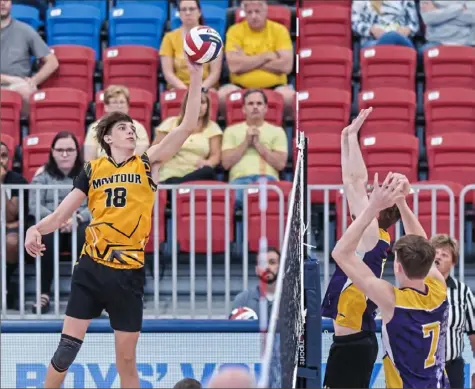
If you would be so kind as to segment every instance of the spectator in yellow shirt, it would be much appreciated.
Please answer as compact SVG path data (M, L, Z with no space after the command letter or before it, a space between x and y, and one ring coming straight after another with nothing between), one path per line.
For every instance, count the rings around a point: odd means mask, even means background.
M129 89L123 86L110 85L104 92L104 110L106 114L111 112L118 111L128 114L130 102ZM84 147L84 161L90 161L105 155L105 151L100 146L96 138L96 127L99 121L99 119L88 127ZM142 124L134 120L134 124L137 136L137 140L135 153L139 155L146 151L150 144L149 138L146 130Z
M159 179L162 184L176 184L189 181L202 180L212 180L216 179L215 167L220 163L221 151L222 132L218 124L210 119L210 98L206 92L202 92L200 114L197 127L184 143L178 153L173 156L169 161L164 162L159 171ZM167 118L156 130L156 134L154 144L160 143L165 136L172 130L178 127L184 116L188 93L186 94L181 106L180 116Z
M162 69L167 83L167 89L187 89L190 82L190 78L184 55L183 41L185 36L190 29L199 25L204 25L204 23L199 0L179 0L178 5L179 13L182 23L181 27L165 34L160 49L160 53ZM222 53L216 60L203 66L203 87L208 89L217 87L221 73L222 65Z
M267 111L267 98L262 90L250 89L244 93L243 99L244 103L243 110L246 118L245 122L239 123L226 128L224 132L222 151L222 165L226 170L230 170L229 178L230 184L250 184L257 183L260 177L264 176L270 181L279 181L279 172L285 168L288 155L288 142L286 134L283 128L272 125L265 121L265 115ZM243 196L242 190L236 190L236 206L241 208Z
M243 0L242 5L246 15L246 20L232 26L227 30L225 49L226 57L230 72L231 84L223 85L219 91L220 102L223 108L228 94L241 88L265 88L274 89L283 95L287 114L292 114L295 94L294 88L288 84L287 76L293 69L293 48L289 31L281 24L267 19L268 6L266 0Z

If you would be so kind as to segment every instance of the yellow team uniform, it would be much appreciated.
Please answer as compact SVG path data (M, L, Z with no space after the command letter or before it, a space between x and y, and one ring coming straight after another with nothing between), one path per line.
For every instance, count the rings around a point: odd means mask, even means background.
M113 159L105 156L85 164L84 172L75 180L75 187L84 191L88 197L88 206L91 212L92 219L86 230L86 237L81 255L87 255L95 261L107 266L119 269L136 269L144 266L144 248L148 240L151 228L152 212L155 196L156 186L152 180L150 163L147 154L139 156L134 156L119 165Z
M249 147L241 158L230 170L229 180L232 181L238 178L255 175L269 175L279 179L279 172L262 158L258 151L253 147ZM288 142L287 137L283 128L275 126L265 121L259 129L259 141L265 146L272 151L288 152ZM246 138L248 126L246 122L243 122L227 127L224 133L223 138L222 151L237 148Z
M227 30L225 50L226 53L241 50L247 55L251 56L283 50L293 50L293 47L289 31L281 24L267 19L266 26L261 31L255 31L251 29L247 21L240 22L233 25ZM241 74L231 73L230 77L231 83L246 88L269 88L288 84L286 73L277 74L273 72L261 69L255 69Z

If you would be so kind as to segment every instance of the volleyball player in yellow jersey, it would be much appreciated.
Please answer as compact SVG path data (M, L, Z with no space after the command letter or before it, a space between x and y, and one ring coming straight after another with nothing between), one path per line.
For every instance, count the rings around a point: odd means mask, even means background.
M27 231L25 246L28 253L33 256L41 255L44 248L40 236L53 232L69 219L87 196L92 220L86 231L86 241L72 277L71 291L69 299L60 342L49 366L45 382L46 388L60 388L67 371L77 356L91 319L99 316L104 309L109 313L110 323L115 332L116 364L122 388L139 388L139 379L136 366L136 346L142 325L144 284L144 250L151 228L151 218L160 164L172 158L195 128L198 120L201 103L202 66L188 61L191 80L185 115L180 125L172 131L158 144L151 147L141 156L134 155L136 136L132 118L116 111L101 119L97 126L97 137L108 155L85 164L84 169L75 180L73 189L54 212Z
M416 216L411 211L404 198L409 192L409 183L403 175L389 173L380 188L375 176L374 188L369 200L369 204L350 226L335 247L332 254L341 269L366 296L378 305L382 315L382 333L384 352L383 363L387 388L448 388L448 380L444 372L445 364L445 338L447 326L447 309L448 305L445 280L434 264L435 252ZM399 288L376 276L366 264L354 253L365 230L381 211L395 203L399 207L406 234L395 243L393 249L395 253L394 272ZM355 360L360 355L354 355Z

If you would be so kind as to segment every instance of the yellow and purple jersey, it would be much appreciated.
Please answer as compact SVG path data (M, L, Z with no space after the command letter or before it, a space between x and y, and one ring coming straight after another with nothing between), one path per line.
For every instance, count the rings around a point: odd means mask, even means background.
M382 337L384 352L383 363L387 388L450 388L445 371L445 354L448 307L446 285L441 281L427 276L425 281L426 289L425 293L409 288L394 288L395 296L395 312L388 324L383 322Z
M321 308L322 316L334 319L336 323L342 326L357 330L372 331L376 330L375 316L377 307L362 291L357 288L341 269L338 265L337 265L326 292ZM378 278L382 277L390 244L390 234L386 231L380 228L379 233L379 240L376 245L372 250L365 253L362 259L366 264Z

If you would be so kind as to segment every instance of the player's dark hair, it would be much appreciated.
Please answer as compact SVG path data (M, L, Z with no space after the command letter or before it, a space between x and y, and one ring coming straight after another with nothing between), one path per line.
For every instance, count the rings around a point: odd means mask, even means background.
M50 175L56 178L61 179L65 177L64 173L60 170L53 155L53 150L58 140L67 138L71 138L74 142L76 150L76 158L73 166L67 177L73 178L79 175L80 172L83 167L83 160L80 148L79 143L76 137L73 133L66 131L62 131L57 133L52 142L47 163L44 166L44 171Z
M262 94L261 95L266 106L268 103L268 99L265 93L262 89L247 89L243 95L243 102L245 103L246 100L249 95L256 93Z
M189 378L184 378L176 383L173 389L201 389L202 387L201 383L195 379Z
M393 205L393 206L385 209L380 212L378 217L378 221L379 227L385 230L387 230L393 225L399 221L401 217L399 209L396 205Z
M210 120L211 104L210 98L208 93L206 90L202 90L202 97L205 96L207 103L207 108L202 120L202 129L205 129L208 125ZM180 113L177 121L177 125L181 124L185 115L186 107L188 99L189 94L188 90L185 95L181 104Z
M119 122L126 122L133 123L132 118L128 115L124 113L115 111L117 112L112 112L103 117L99 122L96 127L96 137L100 145L109 157L111 156L111 149L109 144L105 141L104 136L109 135L113 126Z
M4 146L8 151L10 151L8 146L7 145L7 144L2 141L0 141L0 146Z
M269 246L267 249L267 253L272 253L272 252L277 254L280 260L281 255L280 251L275 247L273 246Z
M393 251L396 255L396 260L401 264L406 275L410 279L424 279L427 275L434 262L436 252L434 247L428 239L418 235L405 235L398 240L393 247Z
M203 15L202 6L201 8L200 0L193 0L191 1L195 1L196 5L200 12L199 25L203 26L205 25L205 21ZM183 0L176 0L178 10L179 8L180 10L180 5Z

